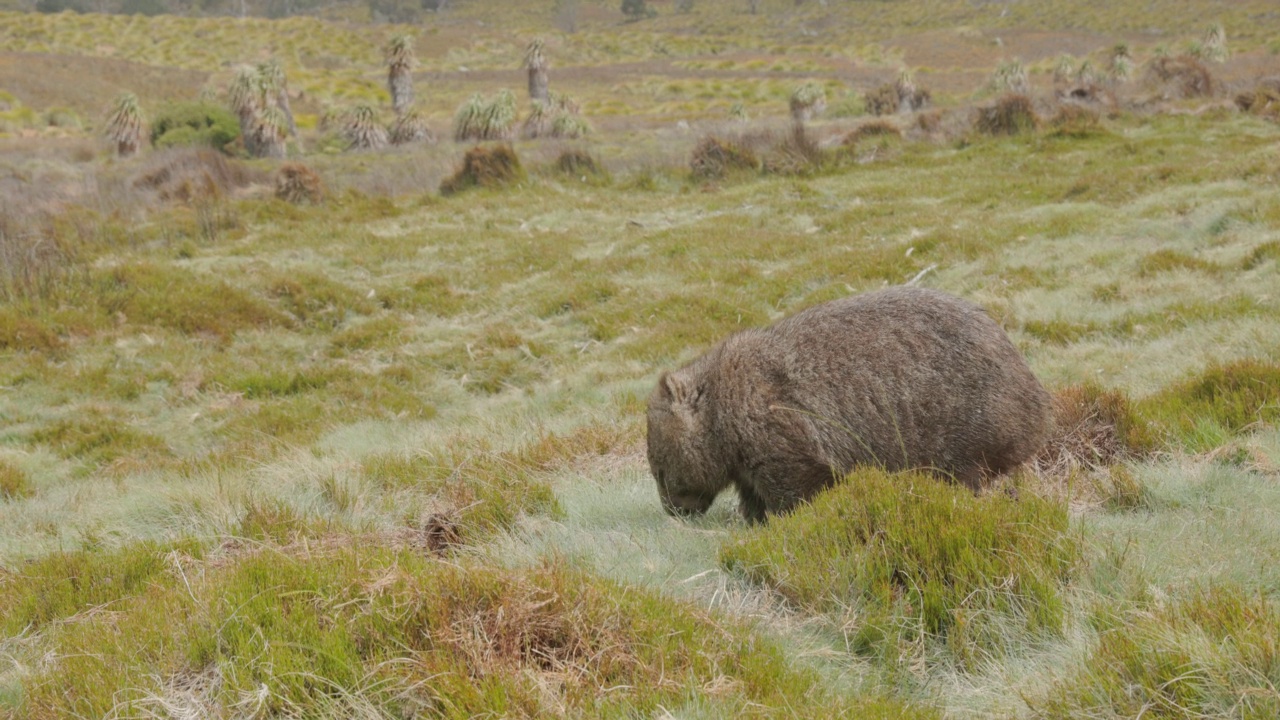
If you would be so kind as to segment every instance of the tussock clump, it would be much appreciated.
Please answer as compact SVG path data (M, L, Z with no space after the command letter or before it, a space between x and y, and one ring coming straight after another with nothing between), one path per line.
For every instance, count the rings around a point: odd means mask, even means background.
M975 128L981 133L997 136L1008 136L1035 131L1038 127L1040 122L1030 98L1021 94L1008 94L999 99L994 105L979 108Z
M324 187L319 175L312 169L303 163L284 163L277 171L275 181L275 196L279 199L295 204L309 203L314 204L321 202L324 196Z
M1146 422L1138 415L1133 403L1122 391L1105 389L1092 383L1067 387L1053 392L1054 428L1048 441L1032 462L1036 474L1065 477L1077 470L1095 470L1138 457L1154 449L1154 439Z
M1095 621L1100 635L1097 644L1070 673L1050 688L1045 699L1030 702L1035 718L1151 717L1156 718L1213 717L1268 718L1280 716L1280 697L1275 690L1280 681L1280 608L1266 598L1232 586L1210 587L1166 603L1149 603L1136 607L1103 610Z
M901 138L902 132L900 128L893 123L883 120L873 120L860 125L844 137L842 145L847 147L855 145L865 139L873 137L884 137Z
M876 116L889 115L898 112L901 105L901 101L897 87L890 82L866 94L865 107L868 114Z
M1262 360L1242 360L1230 364L1213 366L1198 375L1164 389L1142 400L1138 406L1139 411L1164 438L1195 451L1211 450L1233 435L1260 424L1280 422L1280 365Z
M858 471L789 514L774 518L765 528L742 531L721 549L720 560L726 567L775 590L797 606L812 612L851 613L859 619L854 646L894 661L905 645L940 635L962 665L1002 651L1013 633L1060 633L1064 618L1064 602L1060 589L1080 554L1077 545L1068 535L1067 507L1028 493L1018 500L1000 492L982 496L925 474L913 472L895 474L869 469Z
M134 187L154 191L161 200L186 203L204 198L217 198L226 196L236 189L243 188L260 179L259 175L245 165L211 148L194 149L179 149L155 154L141 173L133 182Z
M733 140L707 136L701 140L694 150L690 162L691 171L694 177L700 179L720 179L733 172L740 171L759 171L760 162L753 149Z
M460 142L464 141L507 140L511 139L516 115L515 97L509 90L502 90L488 99L478 93L472 96L455 114L454 139Z
M477 146L467 151L464 157L462 166L450 177L444 180L439 188L442 195L451 195L472 188L494 188L509 185L523 179L524 172L517 155L510 145L503 144L491 146Z
M1280 76L1261 79L1252 90L1238 94L1235 99L1235 103L1241 111L1268 118L1272 120L1280 120Z
M0 350L12 350L42 353L55 356L59 355L66 345L63 339L56 331L40 320L26 315L15 306L0 306Z
M414 143L423 143L434 144L438 141L420 112L410 111L398 116L391 128L389 139L393 145L402 145Z
M554 166L559 172L576 177L599 175L603 173L602 169L594 158L586 151L579 149L566 149L558 156Z
M746 629L666 597L554 564L519 570L483 566L467 559L440 561L409 548L395 549L353 538L333 538L326 542L205 556L198 547L135 546L113 553L72 553L26 567L0 584L6 636L80 613L49 639L58 662L34 666L21 698L24 718L151 716L177 686L217 684L216 691L184 693L182 706L198 717L231 717L251 708L275 708L274 714L303 717L590 717L650 716L687 703L734 709L781 707L804 718L928 719L938 714L866 693L855 697L827 690L818 672L795 667L779 645Z
M1242 268L1247 271L1255 269L1263 265L1269 261L1280 261L1280 241L1272 240L1255 247L1242 263Z
M1101 132L1101 124L1098 112L1090 108L1074 104L1065 104L1060 106L1055 114L1049 121L1053 134L1060 137L1083 138L1095 136Z
M1148 84L1157 86L1167 99L1208 97L1214 93L1216 84L1209 70L1199 59L1186 55L1174 57L1157 57L1150 62L1147 69L1146 80Z
M4 459L0 459L0 502L20 499L28 497L34 493L27 473L21 468Z

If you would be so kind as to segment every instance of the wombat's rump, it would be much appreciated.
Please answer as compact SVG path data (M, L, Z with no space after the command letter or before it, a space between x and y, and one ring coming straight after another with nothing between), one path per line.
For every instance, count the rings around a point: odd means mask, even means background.
M1051 399L1000 327L977 305L932 289L894 287L814 306L769 327L738 332L686 366L661 376L648 405L648 456L665 510L674 514L704 513L721 491L732 485L738 487L743 515L752 521L791 508L859 465L875 465L889 470L928 469L976 488L986 476L1004 472L1030 458L1045 441L1051 422Z

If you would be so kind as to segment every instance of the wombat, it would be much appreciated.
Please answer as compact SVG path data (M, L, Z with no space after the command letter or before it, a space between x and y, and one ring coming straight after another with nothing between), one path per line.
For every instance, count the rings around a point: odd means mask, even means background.
M738 489L741 513L751 522L790 509L861 464L892 470L926 469L978 489L985 478L1012 469L1035 454L1047 438L1051 424L1051 398L1001 328L978 305L934 290L902 286L875 291L814 306L765 328L751 329L732 335L681 369L661 375L648 404L648 457L664 509L674 515L704 514L720 492L732 485Z

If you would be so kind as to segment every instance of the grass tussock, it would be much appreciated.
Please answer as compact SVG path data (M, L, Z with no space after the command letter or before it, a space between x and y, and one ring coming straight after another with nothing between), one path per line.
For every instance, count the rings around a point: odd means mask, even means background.
M902 138L902 130L894 123L883 120L872 120L861 124L845 136L841 144L847 147L855 146L861 141L871 138Z
M1079 469L1090 470L1110 467L1114 464L1135 458L1155 449L1155 439L1148 424L1138 413L1135 405L1123 391L1103 388L1091 383L1061 388L1053 393L1054 429L1047 443L1033 461L1038 473L1064 477Z
M97 302L106 315L121 323L166 328L188 335L207 335L226 342L242 330L286 324L288 319L264 301L225 281L211 279L177 267L144 262L114 268L98 273L94 283Z
M60 334L55 329L38 317L34 317L13 306L2 306L0 310L0 350L10 350L56 356L65 348L66 343Z
M219 717L249 708L268 716L351 716L334 710L349 702L376 717L579 716L605 717L647 715L688 704L741 712L753 708L783 708L806 717L928 718L936 715L872 695L852 699L827 692L816 673L794 667L779 646L661 595L621 586L554 562L516 571L431 559L416 552L348 542L206 555L195 547L165 548L141 544L110 554L86 552L52 556L0 581L10 633L73 617L53 637L56 661L41 664L27 677L18 712L32 720L78 715L143 714L183 700L194 716Z
M845 613L856 619L853 647L895 661L927 638L942 638L961 665L1004 652L1009 633L1053 634L1061 631L1066 611L1061 589L1079 555L1076 542L1069 536L1066 506L1029 494L1019 500L1000 493L977 497L970 491L919 473L891 474L876 470L861 470L788 515L772 519L766 527L741 532L720 550L723 565L779 592L792 603L811 612Z
M1214 263L1174 250L1163 249L1149 254L1140 259L1138 263L1138 277L1150 277L1163 273L1183 270L1201 272L1211 276L1221 274L1222 268Z
M596 177L604 174L603 168L592 155L584 150L571 148L563 151L558 155L554 165L556 170L563 174L574 177Z
M993 105L978 108L974 128L982 134L997 136L1010 136L1033 132L1040 126L1040 119L1029 96L1014 93L1003 96Z
M1106 718L1129 717L1171 718L1203 717L1266 718L1280 716L1280 611L1273 601L1232 587L1213 587L1161 603L1149 602L1140 607L1103 610L1095 622L1099 627L1099 643L1073 671L1054 685L1042 701L1031 700L1034 718Z
M1099 113L1093 108L1073 103L1067 103L1060 106L1048 122L1052 135L1059 137L1075 139L1084 139L1096 136L1103 132Z
M1262 360L1243 360L1234 363L1212 366L1196 376L1170 386L1142 400L1139 405L1139 412L1166 441L1193 451L1207 451L1219 446L1233 435L1265 423L1280 421L1280 365Z
M291 204L317 204L324 199L324 187L321 178L313 169L302 163L291 162L282 164L275 174L275 197Z
M463 158L463 162L454 175L444 180L439 188L442 195L451 195L473 188L499 188L521 181L525 175L518 157L511 145L502 144L490 146L477 146L467 151Z
M0 459L0 501L19 500L30 496L35 493L29 477L21 467L5 459Z
M163 439L135 428L127 420L90 408L71 417L55 421L35 430L30 437L33 442L47 446L64 458L99 466L121 461L139 462L151 458L168 457L173 453Z
M1147 84L1154 86L1171 99L1183 99L1209 97L1215 92L1216 84L1207 66L1197 58L1186 55L1172 57L1158 57L1153 59L1148 66L1146 77Z
M722 179L731 173L740 172L759 172L760 162L756 154L752 149L731 140L708 136L700 141L693 151L690 161L690 168L694 178L704 180Z
M152 158L134 181L134 187L151 191L162 200L184 203L205 198L225 197L234 191L261 180L260 173L218 151L207 148L185 148L158 153Z

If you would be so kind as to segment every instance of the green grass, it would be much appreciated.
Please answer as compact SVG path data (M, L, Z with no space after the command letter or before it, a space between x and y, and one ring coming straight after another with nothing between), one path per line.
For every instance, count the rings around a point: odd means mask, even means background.
M1277 24L1264 3L963 3L764 3L760 16L714 2L624 26L615 6L586 7L577 33L551 31L551 1L525 4L460 3L414 27L370 26L334 7L334 20L3 14L1 114L0 188L0 717L271 713L296 717L520 715L593 716L1134 716L1137 700L1169 715L1160 686L1205 714L1266 713L1265 662L1234 642L1243 615L1270 626L1278 587L1280 442L1276 432L1277 258L1276 124L1262 118L1171 102L1171 113L1125 109L1007 138L976 136L969 115L993 66L1028 49L1072 51L1096 32L1095 66L1119 32L1142 63L1153 27L1173 47L1222 20L1238 60L1212 69L1230 82L1248 83ZM706 517L688 523L664 515L644 455L643 409L655 377L732 333L834 298L911 280L977 301L1003 326L1062 405L1053 456L979 497L931 481L866 475L765 528L745 528L728 492ZM514 141L524 172L519 182L440 197L468 147L447 141L374 153L334 152L317 120L355 102L387 106L380 45L405 30L417 36L420 111L439 136L470 94L520 88L519 55L532 37L546 38L553 89L575 97L595 130L584 142ZM121 89L137 90L146 109L221 90L234 68L268 48L284 63L302 135L289 148L322 177L326 201L304 208L270 198L276 160L208 162L175 151L109 159L97 141L102 108ZM909 64L937 103L929 135L904 116L902 138L836 149L860 123L862 96ZM689 177L694 147L706 136L750 139L761 168L712 182ZM806 129L820 150L807 156L788 138L786 98L807 80L823 85L834 107ZM567 151L591 156L599 175L555 169ZM1136 83L1119 87L1120 108L1150 107ZM1028 63L1042 98L1049 64ZM1187 658L1193 680L1164 672Z
M858 629L850 640L855 651L874 653L891 660L902 656L905 648L933 637L945 642L961 665L981 662L1008 649L1007 624L1033 635L1061 633L1066 618L1062 589L1080 552L1069 532L1066 508L1030 494L1016 499L998 493L976 498L971 491L918 473L893 474L870 470L856 472L793 513L772 520L766 528L742 531L722 548L721 561L726 568L773 589L795 605L811 612L842 614L855 618Z
M1280 677L1280 655L1276 654L1280 635L1280 611L1270 599L1229 586L1217 586L1165 600L1149 599L1135 607L1100 607L1092 620L1100 637L1089 658L1052 687L1044 701L1032 701L1033 717L1056 718L1144 717L1165 718L1196 716L1256 718L1271 717L1280 712L1280 697L1274 688Z

